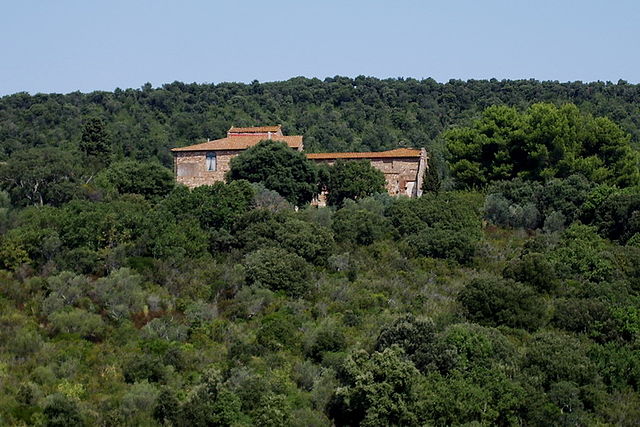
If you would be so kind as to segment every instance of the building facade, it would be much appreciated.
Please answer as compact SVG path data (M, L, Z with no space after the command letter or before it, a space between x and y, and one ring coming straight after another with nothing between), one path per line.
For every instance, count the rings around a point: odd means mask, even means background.
M232 126L227 133L227 137L190 146L172 149L174 157L174 171L177 182L192 188L203 185L210 185L216 182L225 180L225 174L229 171L231 159L250 147L257 144L261 141L272 139L283 142L293 149L303 151L303 136L283 136L281 126L266 126L262 127L240 128Z
M190 146L172 149L174 156L174 170L177 182L192 188L203 185L210 185L219 181L224 181L226 172L230 170L230 160L248 148L264 140L276 140L284 143L294 150L303 151L303 137L298 135L294 136L283 135L281 126L266 126L245 128L231 127L227 133L227 137ZM392 195L404 195L415 197L422 195L422 184L424 173L428 166L428 158L425 149L401 148L382 152L332 153L314 153L306 154L309 159L318 163L333 164L339 159L352 160L368 160L374 168L381 170L385 176L387 191ZM319 198L322 205L323 197Z

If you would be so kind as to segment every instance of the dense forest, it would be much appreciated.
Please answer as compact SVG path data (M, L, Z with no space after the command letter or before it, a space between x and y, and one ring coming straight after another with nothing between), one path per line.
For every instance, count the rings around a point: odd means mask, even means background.
M110 92L29 95L23 92L0 98L0 161L18 150L33 147L52 146L74 149L79 144L83 121L88 117L98 117L104 120L117 156L143 160L154 158L169 167L171 160L168 148L193 144L199 141L224 137L231 126L252 126L262 124L282 124L285 134L304 134L306 149L310 151L378 151L402 146L431 147L435 145L441 132L453 125L464 125L490 105L505 105L523 109L538 101L556 104L573 103L584 113L610 118L631 135L634 143L640 142L640 86L620 81L616 83L564 83L529 80L507 81L490 80L452 81L443 84L432 80L399 79L381 80L362 76L355 78L339 77L320 79L295 78L284 82L258 83L187 84L176 82L155 89L148 83L140 89L117 90Z
M0 425L298 426L461 425L636 425L640 424L640 85L519 81L426 81L337 77L324 80L298 78L277 83L203 85L174 83L160 87L65 95L15 94L0 100ZM426 146L432 158L420 199L386 196L381 173L362 162L340 162L322 169L275 141L264 142L235 158L227 182L190 190L174 183L169 148L223 136L231 125L282 124L288 134L304 134L306 147L312 151L377 150L405 146ZM309 207L308 200L321 189L330 190L329 207Z

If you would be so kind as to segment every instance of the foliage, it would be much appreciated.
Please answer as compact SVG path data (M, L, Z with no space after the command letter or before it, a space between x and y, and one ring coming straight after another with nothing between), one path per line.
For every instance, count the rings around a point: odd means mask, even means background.
M106 131L105 124L99 117L91 117L84 122L82 129L82 133L79 146L80 151L84 153L86 157L96 159L98 164L104 164L108 163L111 152L110 145L109 136Z
M529 180L544 180L554 177L565 177L576 173L584 175L592 182L603 182L625 186L637 184L640 177L638 166L638 153L631 147L630 136L609 119L581 113L574 104L566 104L560 107L545 103L532 104L524 113L518 112L516 108L504 106L493 106L484 110L480 119L474 121L470 127L455 128L445 132L444 137L451 155L451 168L453 176L462 187L482 187L494 181L507 180L519 177Z
M323 80L301 78L269 84L167 85L163 88L61 95L11 95L0 100L0 169L16 168L11 159L24 161L14 176L34 177L50 168L56 172L43 188L43 206L9 188L0 194L0 422L5 425L517 425L639 425L640 251L638 247L638 188L605 176L601 185L595 177L607 171L594 163L613 150L604 167L611 168L619 146L604 143L628 138L591 115L611 117L638 143L637 84L486 81L448 82L335 78ZM333 207L296 210L274 191L239 179L191 190L181 185L154 195L135 187L131 195L95 186L120 163L108 168L78 148L87 117L100 117L111 146L109 159L172 162L168 147L224 133L229 126L281 122L288 133L303 133L308 151L372 151L425 143L442 183L440 190L415 199L375 195ZM444 164L441 131L454 125L467 126L490 105L516 106L515 118L536 113L540 119L556 119L573 107L523 109L537 101L580 104L577 124L557 127L552 120L536 126L561 135L551 143L566 148L554 176L541 176L551 163L533 165L518 178L488 182L487 193L450 191L453 182ZM533 150L549 143L546 135L533 132L523 137ZM41 170L28 170L46 150L54 152ZM567 131L588 123L593 126L574 138L559 138ZM522 163L523 158L486 159L491 164ZM583 163L585 149L596 153ZM566 158L577 149L582 158ZM618 179L629 172L616 170Z
M543 324L545 313L545 307L542 299L536 295L531 287L514 281L495 278L478 278L466 285L459 295L459 300L466 310L469 319L483 324L496 326L503 325L531 330L535 330Z
M310 270L304 259L283 249L275 248L267 248L255 251L247 255L244 260L244 264L246 271L247 285L263 286L274 291L283 291L289 295L294 296L301 296L309 287Z
M338 425L359 425L366 426L389 425L404 425L416 423L414 411L415 399L414 388L419 378L418 372L411 362L404 360L404 354L399 347L390 347L381 352L375 352L370 355L365 352L356 353L347 358L339 376L342 386L337 389L329 410L332 417Z
M384 174L380 171L372 166L369 161L350 161L338 159L335 164L329 167L326 188L328 192L327 203L332 206L340 206L345 199L356 200L379 193L385 192L385 182Z
M294 205L301 206L311 201L316 192L317 173L314 164L301 153L290 149L286 144L273 140L265 140L256 145L249 148L231 160L231 167L227 179L232 181L243 179L249 181L263 184L266 188L277 192Z
M541 228L548 232L553 231L562 231L567 223L572 223L583 215L584 206L593 188L593 184L589 182L581 175L572 175L564 179L552 179L545 183L533 182L518 178L508 181L502 181L496 182L489 186L485 203L485 217L494 224L507 227L531 229Z
M369 245L387 235L391 231L389 222L384 216L377 212L367 209L362 205L352 203L345 204L345 206L337 211L333 217L332 228L336 240L340 242L349 242L353 244L364 245Z
M449 258L457 261L463 263L469 262L474 253L476 245L476 239L465 230L456 231L439 228L434 228L426 227L408 237L405 241L408 248L408 252L419 256L439 258Z
M148 162L141 162L133 160L127 160L115 163L100 172L96 178L96 184L109 190L115 191L120 194L140 194L148 198L151 197L163 196L169 193L174 186L174 178L172 173L167 169L159 164Z
M16 206L41 205L45 204L60 205L70 200L79 192L78 185L80 174L77 166L78 162L74 155L66 151L49 147L43 148L34 148L14 153L5 164L0 165L0 187L9 193L12 205Z

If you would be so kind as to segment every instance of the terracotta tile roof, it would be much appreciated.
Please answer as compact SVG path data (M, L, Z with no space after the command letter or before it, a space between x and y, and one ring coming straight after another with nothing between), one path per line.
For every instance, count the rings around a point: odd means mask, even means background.
M414 149L400 148L381 152L349 152L327 153L320 153L306 154L307 158L314 160L352 159L362 159L385 158L392 158L396 157L407 158L415 157L417 158L421 156L421 149Z
M277 132L281 132L281 124L276 126L272 126L252 127L231 127L228 131L228 133L260 133Z
M242 136L232 136L185 147L175 148L170 151L174 152L191 151L206 151L229 150L243 150L259 143L260 141L269 139L263 135L244 135ZM290 148L299 148L302 144L303 136L295 135L297 136L272 136L272 140L285 142Z

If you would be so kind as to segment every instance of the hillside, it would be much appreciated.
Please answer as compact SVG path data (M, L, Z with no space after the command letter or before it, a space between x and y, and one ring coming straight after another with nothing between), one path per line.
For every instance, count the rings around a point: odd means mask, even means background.
M17 150L37 146L57 146L69 149L77 147L81 137L82 124L89 117L97 116L104 121L117 155L144 160L155 158L170 166L169 148L222 137L231 126L251 126L263 124L283 124L285 134L304 134L306 149L312 151L378 151L404 145L436 149L438 135L452 125L464 125L490 105L506 105L523 109L537 102L548 102L560 105L568 102L576 104L583 112L611 118L630 134L636 144L640 141L640 85L624 83L541 82L534 80L477 80L440 83L433 80L357 78L335 77L322 80L299 77L284 82L243 84L227 83L205 85L175 82L156 89L147 84L141 88L104 92L31 95L20 93L0 98L0 161Z
M300 426L457 425L638 425L640 421L640 188L638 184L639 85L490 81L450 82L334 78L323 81L299 78L280 83L200 85L170 84L162 88L65 95L13 95L0 99L0 140L4 151L0 171L0 425ZM281 123L288 132L303 134L309 150L378 150L403 144L429 147L432 157L422 198L392 197L381 193L385 179L367 163L317 167L302 155L272 156L273 150L248 150L234 159L228 182L189 189L174 182L168 148L224 134L231 124ZM317 208L306 203L321 188L334 188L329 207ZM247 167L257 163L279 173L276 184ZM304 171L305 182L292 181L286 171L295 167Z

